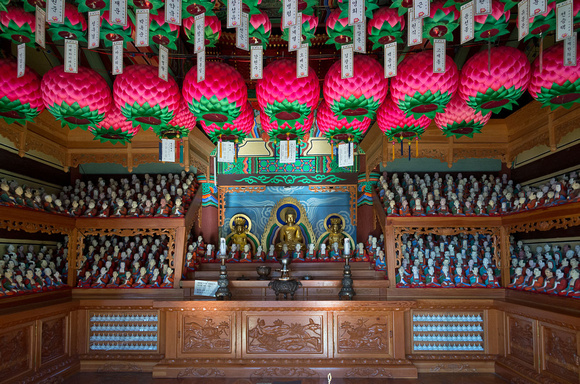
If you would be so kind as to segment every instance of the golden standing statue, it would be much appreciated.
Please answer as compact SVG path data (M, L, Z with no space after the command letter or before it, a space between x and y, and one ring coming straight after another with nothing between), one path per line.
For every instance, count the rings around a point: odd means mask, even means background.
M285 217L286 223L280 230L279 241L276 245L276 250L281 251L286 244L289 249L294 250L297 243L303 245L303 238L301 230L299 226L295 223L296 215L294 210L289 209L286 213Z
M241 217L235 219L234 233L232 235L232 243L237 245L237 249L242 250L248 242L247 243L247 238L248 226L245 219Z
M339 217L335 217L330 219L331 220L331 224L328 230L329 230L328 243L331 249L334 243L338 243L339 249L344 249L344 236L342 233L342 221Z

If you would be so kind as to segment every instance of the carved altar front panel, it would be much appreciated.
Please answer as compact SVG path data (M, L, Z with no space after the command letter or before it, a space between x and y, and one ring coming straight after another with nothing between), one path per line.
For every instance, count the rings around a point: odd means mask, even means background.
M41 354L41 365L44 365L67 355L68 351L68 315L41 320L41 346L40 350Z
M179 348L179 355L186 357L196 356L199 357L235 357L236 323L236 316L234 312L196 311L191 313L182 313L180 317L180 329L181 336Z
M570 383L580 383L580 359L578 353L578 343L577 332L567 329L560 328L552 325L541 324L542 350L542 355L543 359L542 370L549 374L554 375Z
M521 361L532 367L534 366L534 346L535 342L534 337L534 331L536 328L536 320L527 319L517 316L508 315L507 319L508 325L508 355Z
M349 314L337 313L334 314L334 335L335 333L334 357L338 358L356 356L356 357L385 358L392 357L392 313L379 312L375 313L347 313Z
M33 354L33 339L34 323L26 323L20 326L0 330L0 383L5 383L13 380L19 376L32 373L34 363Z
M274 314L270 312L254 312L250 314L243 314L242 334L245 335L242 347L242 357L251 357L274 358L299 356L318 357L327 357L327 312L289 312L279 311Z

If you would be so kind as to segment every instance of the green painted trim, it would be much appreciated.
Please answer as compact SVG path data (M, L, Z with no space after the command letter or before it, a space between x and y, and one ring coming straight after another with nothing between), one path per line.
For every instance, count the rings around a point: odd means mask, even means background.
M288 175L266 176L250 176L245 178L234 180L238 183L259 184L291 184L298 183L309 184L332 183L340 182L346 180L331 174L329 175L319 174L314 176L298 175Z

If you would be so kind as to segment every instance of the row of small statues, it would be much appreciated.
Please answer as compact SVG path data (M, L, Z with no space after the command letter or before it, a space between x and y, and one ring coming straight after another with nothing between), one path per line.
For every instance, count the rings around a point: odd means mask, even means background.
M173 269L169 267L168 254L168 243L169 239L166 235L156 236L145 236L138 235L130 237L108 236L89 236L81 260L81 265L77 272L78 282L76 287L87 288L168 288L173 287L174 278Z
M510 280L508 288L519 290L536 292L569 297L580 298L580 245L576 245L573 249L569 244L549 244L537 245L534 253L529 245L525 245L521 240L510 246L511 255Z
M396 286L403 288L456 288L470 287L485 288L500 288L500 272L498 266L494 264L493 257L494 250L491 235L475 234L462 234L455 236L415 234L411 236L407 234L403 234L400 249L402 257L396 276Z
M46 193L43 188L35 189L19 185L16 181L8 182L4 180L0 180L0 205L16 206L77 217L179 217L186 213L199 185L194 175L183 171L179 174L158 175L154 177L146 174L142 177L133 174L131 179L125 178L118 180L111 178L107 181L100 176L96 182L76 180L74 186L65 186L58 195Z
M0 296L11 296L35 292L42 292L54 290L65 286L66 282L68 267L67 262L67 250L61 242L54 246L47 246L21 245L17 247L14 245L8 245L0 263Z
M580 187L577 172L573 171L558 178L553 178L543 185L537 186L514 184L513 180L508 180L507 175L503 174L501 178L485 174L478 178L473 175L464 178L460 172L455 179L450 173L443 178L437 173L411 177L408 173L404 173L401 180L397 173L381 176L377 185L379 196L384 205L386 215L399 216L465 215L479 215L483 216L504 214L580 201Z

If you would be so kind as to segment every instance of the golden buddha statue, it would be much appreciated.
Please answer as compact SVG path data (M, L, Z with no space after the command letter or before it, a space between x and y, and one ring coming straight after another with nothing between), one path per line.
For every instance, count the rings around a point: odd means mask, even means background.
M302 234L301 229L295 222L296 216L296 212L290 208L285 215L286 224L282 226L279 232L279 241L276 245L276 249L280 252L283 248L285 244L289 250L295 249L296 244L303 244L304 240Z
M234 227L234 231L232 235L232 244L236 244L238 249L244 249L245 245L248 244L247 239L248 225L245 219L241 217L237 217L234 221L235 226Z
M328 240L329 247L332 247L334 243L338 243L339 250L344 248L344 236L342 233L342 222L341 218L337 217L330 218L331 224L328 229L329 233Z

